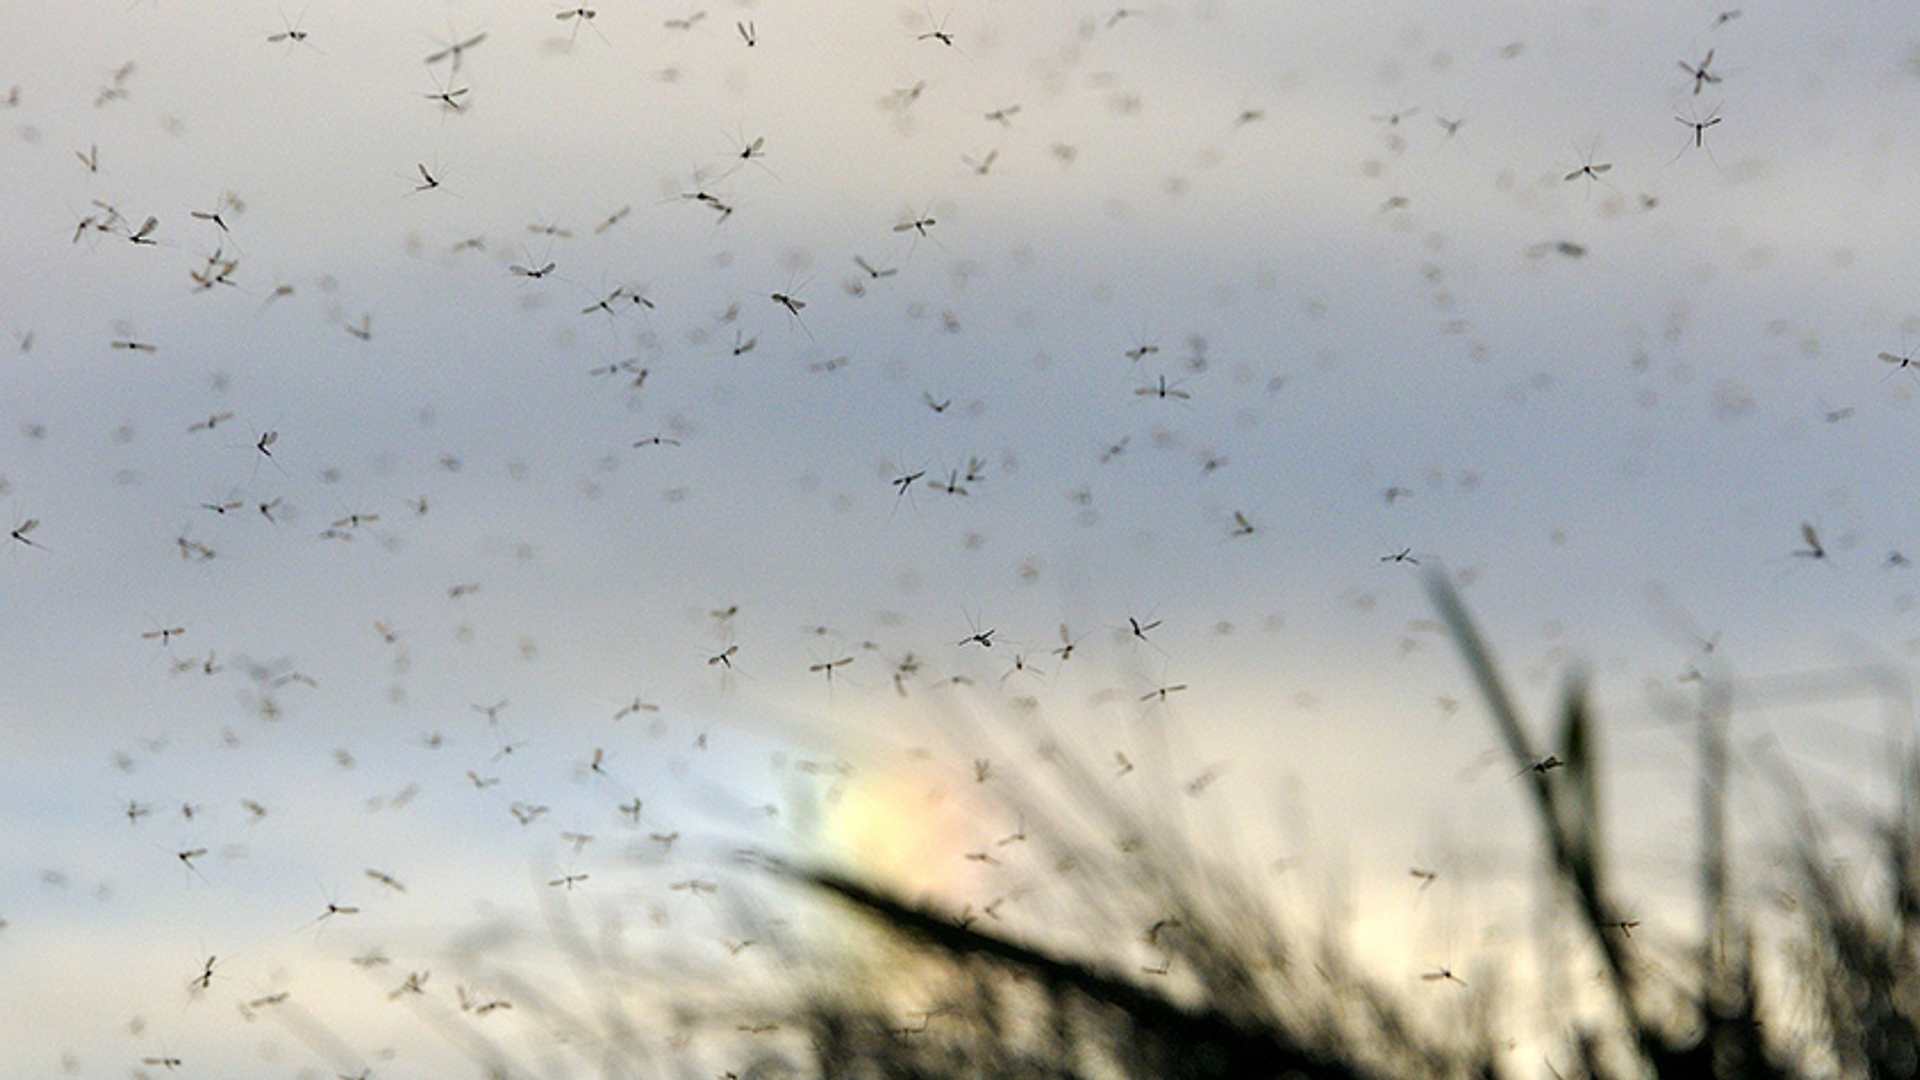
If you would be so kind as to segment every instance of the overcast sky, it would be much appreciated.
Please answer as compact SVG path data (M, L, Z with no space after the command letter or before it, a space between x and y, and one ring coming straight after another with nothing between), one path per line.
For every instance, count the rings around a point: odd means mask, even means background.
M0 1075L121 1075L173 1056L190 1068L420 1076L451 1052L388 992L439 963L429 993L456 1003L448 940L490 912L532 910L558 892L586 910L660 911L653 948L721 948L725 904L700 889L740 846L839 860L960 907L1046 885L1044 860L966 861L1026 825L997 787L1048 786L1039 744L1055 738L1126 801L1194 809L1192 842L1264 883L1313 872L1354 896L1356 932L1391 984L1527 930L1498 899L1529 867L1518 786L1423 596L1421 570L1447 566L1537 712L1575 657L1595 671L1631 896L1683 896L1691 821L1689 737L1651 704L1706 656L1749 675L1908 660L1913 652L1915 349L1912 237L1920 234L1920 44L1905 4L1180 3L1135 8L1011 2L604 3L591 17L543 1L295 5L113 1L16 6L3 20L0 259L0 687L0 1011L42 1020L0 1030ZM1823 802L1883 788L1881 710L1848 706L1837 686L1812 705L1742 714L1739 739L1773 738ZM338 1045L233 1009L285 990L342 1036ZM1448 928L1414 918L1412 867L1449 867ZM1692 911L1648 902L1649 932L1683 933Z

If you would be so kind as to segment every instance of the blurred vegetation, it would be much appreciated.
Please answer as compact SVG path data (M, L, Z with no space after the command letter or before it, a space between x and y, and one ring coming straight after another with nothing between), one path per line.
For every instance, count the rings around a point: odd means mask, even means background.
M1548 740L1522 718L1488 646L1444 574L1428 574L1430 596L1478 687L1505 752L1524 783L1551 882L1543 903L1563 905L1576 936L1567 961L1592 957L1602 975L1588 999L1546 1010L1564 1029L1546 1034L1545 1059L1519 1060L1495 1033L1499 977L1475 968L1473 990L1438 1008L1384 990L1348 959L1332 935L1282 925L1269 900L1201 856L1168 825L1119 803L1067 754L1050 755L1057 787L1091 829L1129 839L1113 857L1055 838L1047 850L1071 894L1052 915L1083 933L1022 935L992 912L949 912L826 866L744 851L738 858L779 902L736 900L730 918L758 957L752 966L623 954L617 925L588 931L560 899L548 906L548 927L584 995L569 999L541 988L514 955L511 932L484 931L467 942L467 956L566 1047L531 1065L453 1014L443 1025L490 1074L720 1077L1415 1078L1527 1075L1625 1080L1757 1077L1907 1078L1919 1070L1920 756L1902 752L1896 810L1864 821L1867 858L1845 858L1788 768L1770 758L1765 777L1790 826L1783 924L1764 935L1775 962L1757 963L1757 913L1737 899L1728 839L1728 730L1735 693L1726 679L1701 675L1692 716L1698 747L1700 939L1676 949L1639 936L1608 875L1595 721L1583 672L1568 675ZM637 1004L644 986L675 988L653 1015ZM1464 982L1445 968L1426 978Z

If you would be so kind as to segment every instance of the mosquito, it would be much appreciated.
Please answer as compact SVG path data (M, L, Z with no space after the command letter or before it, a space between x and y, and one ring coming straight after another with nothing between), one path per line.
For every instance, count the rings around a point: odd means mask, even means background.
M458 72L466 50L477 46L487 38L487 32L481 32L463 41L456 40L425 58L425 63L431 65L451 58L451 71Z
M929 22L934 24L932 29L917 36L916 41L935 40L948 47L954 47L955 43L952 34L946 30L946 23L951 17L951 12L936 23L929 8L927 13Z
M961 160L978 176L987 176L998 157L998 150L991 150L984 157L977 160L968 155L961 155Z
M1434 971L1423 973L1421 977L1423 981L1449 981L1457 983L1464 988L1468 985L1459 978L1446 966L1438 966Z
M736 29L748 48L754 47L757 43L757 33L755 25L752 21L736 22Z
M1424 892L1436 881L1440 872L1417 867L1410 869L1409 874L1420 881L1417 891Z
M709 657L707 661L708 666L722 666L728 670L732 669L732 657L738 653L740 647L736 644L730 644L722 651Z
M363 312L362 318L358 324L347 324L342 327L348 334L363 342L371 342L371 312Z
M1139 700L1143 702L1156 701L1164 703L1169 694L1188 689L1188 684L1179 684L1163 685L1140 696Z
M157 216L149 216L138 229L131 232L126 236L129 242L138 245L149 246L158 243L151 237L158 224Z
M39 519L33 518L27 518L11 530L10 535L13 540L23 545L41 550L47 550L44 546L31 539L29 534L39 527L40 523Z
M943 414L952 404L952 398L935 399L931 393L923 390L922 400L935 414Z
M1384 563L1392 562L1409 564L1416 566L1420 565L1420 559L1411 555L1411 548L1403 548L1397 551L1379 557L1379 562Z
M187 630L183 627L165 627L142 633L141 637L146 640L159 640L163 647L170 645L173 638L184 635ZM205 850L201 849L195 854L200 855L206 854ZM187 861L187 856L182 855L182 862Z
M809 673L824 673L827 681L830 685L833 678L833 670L853 663L854 657L850 655L837 659L813 664L808 667Z
M454 87L451 78L444 84L437 84L436 92L422 92L421 97L438 103L443 111L458 114L463 112L468 105L458 99L469 93L471 88L464 86Z
M707 13L703 10L699 10L688 16L669 19L663 22L663 26L668 29L685 31L690 30L699 22L705 18Z
M284 30L266 37L267 42L275 44L285 42L291 47L296 44L305 44L309 48L318 48L307 42L308 34L302 27L307 10L303 7L300 18L288 23L283 10L281 14Z
M1235 510L1232 515L1234 524L1230 527L1228 535L1230 539L1246 537L1255 534L1256 528L1246 517L1242 511Z
M514 264L508 266L508 270L510 274L524 277L533 280L543 279L557 267L551 259L538 266ZM534 260L529 256L527 261L530 265Z
M566 47L570 51L577 39L578 30L582 24L588 26L603 42L607 42L605 35L600 33L592 21L597 17L598 11L582 6L555 13L555 19L561 21L573 20L573 27Z
M1543 776L1555 769L1564 767L1565 763L1555 755L1550 754L1524 768L1514 775L1518 777L1530 772Z
M1593 163L1593 150L1581 154L1582 162L1581 167L1564 175L1563 182L1570 182L1583 177L1587 179L1587 189L1590 196L1591 184L1612 168L1612 163Z
M1915 350L1910 349L1904 354L1897 354L1883 351L1878 354L1878 359L1894 366L1887 376L1883 376L1883 380L1889 378L1903 370L1913 370L1920 369L1920 363L1915 360Z
M1703 120L1689 110L1689 116L1674 115L1674 120L1690 128L1692 137L1669 162L1677 161L1690 148L1705 149L1711 161L1713 157L1712 150L1704 146L1704 134L1706 129L1722 122L1717 105Z
M1007 128L1011 127L1011 118L1022 110L1018 103L1012 105L1001 107L983 115L985 119Z
M1187 392L1178 388L1178 382L1169 384L1165 376L1160 375L1156 384L1138 387L1134 390L1137 396L1153 397L1162 400L1174 399L1181 400L1190 400L1191 395Z
M896 275L899 271L897 267L891 267L883 269L876 268L861 256L855 255L852 261L873 280L877 280Z
M778 181L779 176L764 164L766 140L764 136L756 136L750 140L746 140L743 135L739 140L729 136L735 147L734 157L742 163L751 163ZM717 179L725 179L727 175L732 175L730 171ZM734 172L742 166L735 165Z
M1148 633L1163 625L1161 620L1156 619L1144 624L1130 614L1128 621L1131 636L1142 641L1148 641Z
M1697 66L1690 65L1684 61L1679 61L1677 65L1693 79L1693 95L1698 96L1705 85L1718 84L1722 81L1721 77L1711 73L1709 69L1715 54L1715 49L1709 49Z
M89 173L97 174L99 170L99 157L97 144L92 144L87 152L83 153L75 150L75 154Z
M992 648L992 636L996 631L991 628L982 630L973 616L968 616L969 627L973 632L958 642L958 646L963 647L969 644L977 644L984 648Z
M567 875L548 881L549 887L563 887L571 891L576 883L587 881L590 875L585 873Z
M1794 556L1820 560L1827 558L1827 553L1820 541L1815 528L1810 522L1803 522L1801 526L1801 534L1807 546L1805 549L1797 549L1790 553Z
M1080 638L1073 636L1065 622L1058 625L1058 635L1062 644L1051 651L1051 655L1058 657L1063 663L1071 658L1078 646Z

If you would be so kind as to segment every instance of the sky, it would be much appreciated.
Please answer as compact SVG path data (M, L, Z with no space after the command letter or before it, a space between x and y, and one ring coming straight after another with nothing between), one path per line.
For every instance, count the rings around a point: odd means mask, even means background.
M961 910L1006 898L1010 924L1046 933L1047 864L1007 838L1038 831L1054 747L1277 899L1337 907L1386 984L1426 992L1420 973L1493 963L1530 929L1522 907L1535 849L1512 770L1427 602L1422 573L1450 573L1537 717L1573 663L1590 669L1603 722L1619 869L1653 941L1685 940L1694 758L1684 707L1698 666L1758 679L1735 722L1742 838L1763 854L1779 807L1753 761L1787 761L1822 807L1884 798L1888 739L1903 740L1920 528L1910 466L1920 343L1907 241L1920 225L1920 40L1899 4L1175 3L894 2L313 4L89 2L11 6L0 46L0 331L0 912L1 1002L0 1075L420 1075L473 1059L428 1016L502 991L462 934L555 909L635 921L636 950L671 967L733 959L756 891L739 849L836 863Z

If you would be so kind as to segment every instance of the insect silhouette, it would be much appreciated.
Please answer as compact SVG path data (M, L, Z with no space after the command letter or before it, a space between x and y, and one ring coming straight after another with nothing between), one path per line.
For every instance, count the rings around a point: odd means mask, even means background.
M1613 167L1611 163L1597 163L1593 161L1594 152L1590 150L1581 154L1581 167L1566 174L1563 179L1564 182L1570 182L1584 177L1587 181L1587 189L1589 194L1593 183Z
M1703 120L1690 111L1688 116L1675 115L1673 119L1691 129L1691 137L1667 164L1676 161L1690 149L1704 149L1717 166L1710 147L1705 147L1704 134L1707 129L1722 122L1717 106Z
M35 518L27 518L12 529L9 535L15 541L23 545L41 550L48 550L43 546L29 537L39 526L41 522Z
M833 673L836 668L843 667L852 663L855 658L850 655L833 660L815 663L810 665L808 669L810 673L823 673L828 683L831 684L833 680Z
M308 41L308 33L302 28L307 9L303 8L300 17L292 22L288 22L282 11L283 30L269 35L266 39L271 44L287 43L290 49L295 45L303 45L318 52L318 48Z
M1191 396L1187 391L1178 388L1178 382L1169 383L1164 375L1160 375L1155 384L1138 387L1134 390L1137 396L1151 397L1161 400L1190 400Z
M744 22L736 22L736 29L746 46L750 48L757 44L757 33L755 25L751 20Z
M1909 349L1905 354L1899 354L1883 351L1878 354L1878 359L1893 366L1892 370L1884 377L1882 381L1902 371L1913 371L1920 367L1920 362L1915 361L1915 349Z
M1464 988L1468 985L1459 978L1446 966L1437 966L1435 970L1422 974L1422 980L1431 982L1438 981L1451 981Z
M1253 535L1257 530L1242 511L1237 510L1232 513L1233 523L1229 530L1228 535L1230 539L1247 537Z
M972 632L957 643L961 647L971 644L977 644L984 648L992 648L992 638L996 631L992 628L982 630L977 622L972 616L968 616L969 627Z
M593 22L597 17L598 11L582 6L555 13L555 18L559 21L571 21L573 26L565 48L570 51L577 39L579 28L584 24L606 43L610 44L604 34L600 32Z
M1420 565L1420 560L1416 557L1412 556L1410 548L1404 548L1379 557L1381 563L1393 562L1414 565Z

